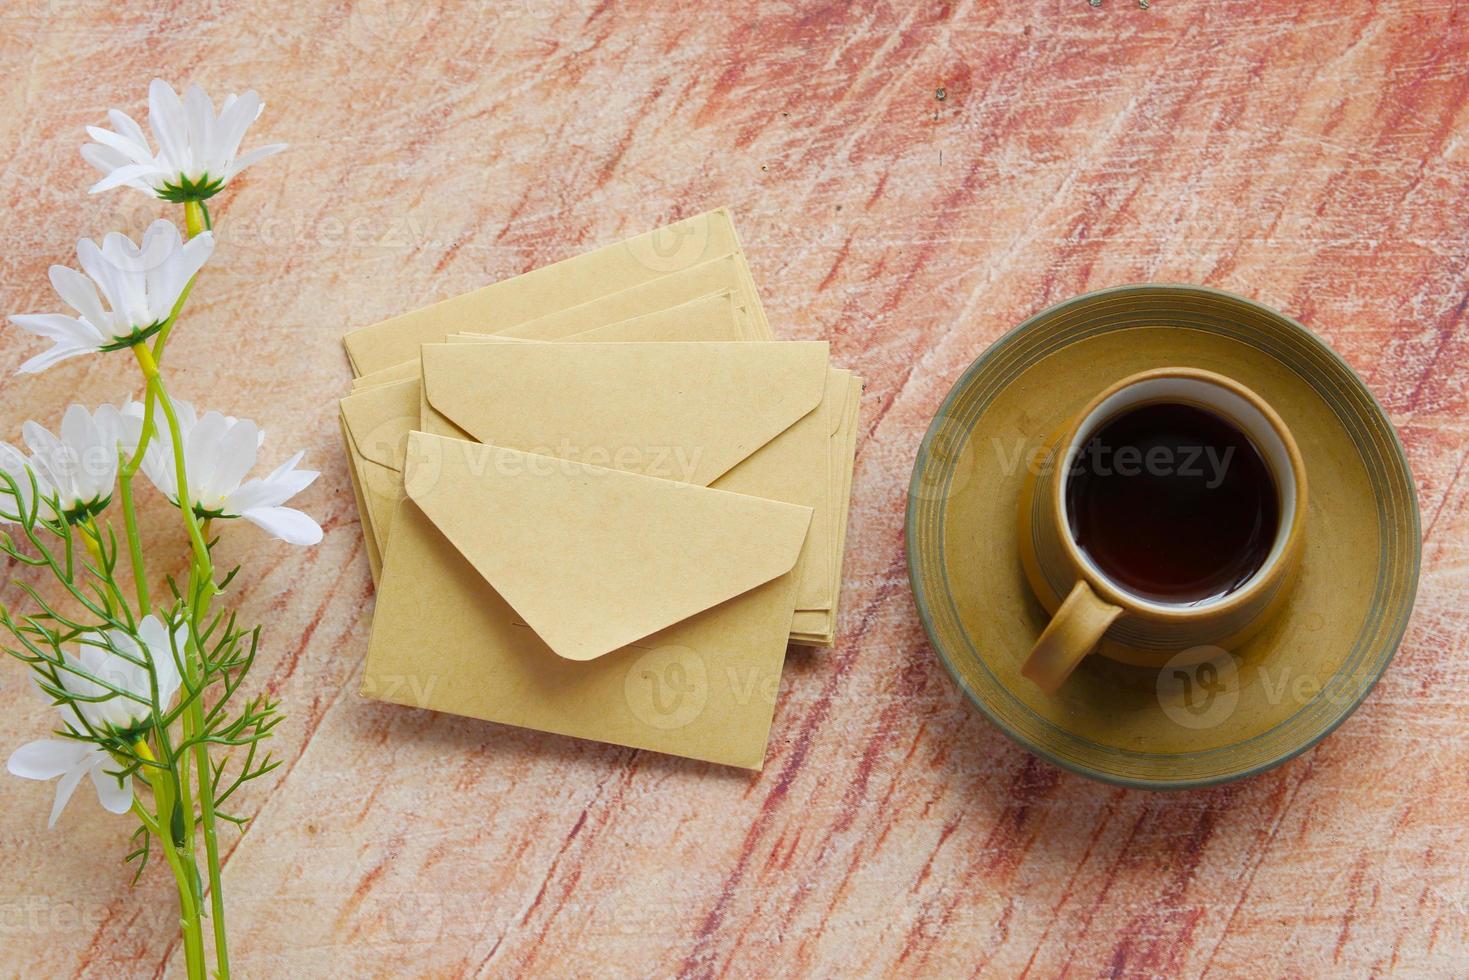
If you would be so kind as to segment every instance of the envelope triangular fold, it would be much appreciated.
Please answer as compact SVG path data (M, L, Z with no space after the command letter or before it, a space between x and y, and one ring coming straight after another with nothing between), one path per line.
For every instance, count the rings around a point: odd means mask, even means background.
M349 395L339 402L344 420L357 451L367 458L384 466L401 469L403 464L403 450L407 435L419 422L420 385L416 379L394 382Z
M476 570L555 653L569 660L590 660L625 646L789 572L795 565L813 511L809 508L496 447L413 432L409 437L405 481L408 496Z
M580 343L521 345L424 345L421 352L427 403L481 442L546 451L552 455L618 458L617 468L706 486L817 407L825 394L828 343L827 342ZM564 447L546 445L544 434L553 432Z

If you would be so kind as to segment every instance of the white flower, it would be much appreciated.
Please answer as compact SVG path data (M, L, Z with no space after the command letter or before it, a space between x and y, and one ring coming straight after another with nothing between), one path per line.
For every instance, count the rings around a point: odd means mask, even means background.
M100 244L83 238L77 244L78 261L85 274L59 264L50 267L50 279L59 297L80 316L57 314L11 315L10 321L25 330L54 341L54 347L21 365L22 373L37 373L64 359L91 352L124 349L149 338L164 325L187 284L209 257L214 245L212 233L204 232L184 243L175 224L159 218L147 228L139 246L122 233L108 233Z
M285 143L263 146L237 157L244 134L265 107L255 91L227 96L217 116L211 98L197 85L190 85L181 101L175 90L161 79L154 79L149 86L149 126L160 150L155 155L140 125L124 112L111 109L108 114L113 130L90 126L86 132L95 142L82 146L83 158L105 176L90 189L95 194L124 184L172 202L206 199L219 191L244 168L287 147Z
M7 768L14 775L33 780L48 780L60 777L47 827L54 827L60 814L84 775L89 775L103 807L111 813L120 814L129 811L133 798L131 777L120 778L115 774L123 768L109 753L93 742L70 739L42 739L27 744L15 750L9 758ZM82 733L82 725L68 722L73 732Z
M135 729L151 720L152 693L149 671L117 654L113 650L152 663L157 686L157 697L160 708L166 708L179 688L181 679L174 653L175 645L181 657L186 641L186 627L181 624L174 629L172 637L157 616L148 615L139 622L136 636L117 628L83 634L74 652L62 651L66 663L106 684L60 669L58 676L67 692L81 697L102 699L75 701L75 708L94 730L124 732ZM140 696L149 703L140 703L115 692L124 691Z
M289 544L312 545L322 540L322 529L312 518L298 510L280 505L310 485L320 475L314 471L295 469L305 454L300 451L265 477L242 481L254 466L265 435L253 421L225 416L213 410L199 417L191 405L182 401L174 403L184 447L190 504L199 517L244 518ZM172 441L163 434L151 440L141 465L153 484L176 505L180 504Z
M80 736L95 732L131 733L150 722L154 682L160 709L168 708L182 683L172 644L182 653L186 627L181 623L170 636L166 626L151 614L139 622L136 635L114 628L82 635L75 651L62 650L64 662L90 675L84 678L62 668L56 672L63 688L71 694L90 699L59 705L69 733ZM6 767L14 775L38 781L60 777L48 825L52 828L83 776L90 776L103 808L118 815L130 809L133 797L131 779L116 775L123 767L101 745L81 739L41 739L22 746L11 754ZM118 655L114 650L153 664L155 680L150 681L148 670ZM140 704L115 692L125 691L142 696L149 704Z
M9 486L0 480L0 523L16 520L29 511L34 499L30 474L35 474L34 488L41 493L40 516L49 520L62 518L74 523L101 512L110 502L118 470L120 452L132 452L136 445L138 427L125 413L133 410L104 404L93 413L74 403L63 416L59 438L34 421L27 421L21 430L31 454L29 458L9 443L0 442L0 469L15 479L20 499L11 493ZM56 498L61 510L57 514L49 501Z

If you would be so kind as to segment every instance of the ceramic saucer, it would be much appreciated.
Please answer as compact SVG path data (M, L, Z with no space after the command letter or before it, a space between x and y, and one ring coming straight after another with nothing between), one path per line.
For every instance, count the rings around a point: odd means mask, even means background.
M1001 729L1033 752L1080 774L1123 785L1172 789L1208 785L1257 773L1302 753L1338 726L1368 694L1400 643L1412 608L1420 560L1419 516L1412 478L1396 433L1377 402L1343 360L1304 326L1251 300L1204 287L1149 284L1105 289L1059 304L1023 322L985 352L957 381L921 443L910 489L906 524L909 572L918 611L938 656L969 699ZM1046 696L1018 672L1048 617L1026 582L1018 551L1016 521L1019 496L1030 467L1040 465L1047 441L1092 395L1129 374L1163 365L1199 367L1232 377L1257 392L1278 411L1298 440L1311 488L1305 550L1296 584L1281 613L1245 645L1209 658L1189 650L1161 670L1090 656L1055 696Z

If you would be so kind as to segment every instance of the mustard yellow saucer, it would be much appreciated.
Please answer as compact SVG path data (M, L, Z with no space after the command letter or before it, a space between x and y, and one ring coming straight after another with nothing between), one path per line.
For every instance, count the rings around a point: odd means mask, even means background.
M1028 749L1066 768L1111 783L1150 788L1197 787L1258 773L1300 754L1339 725L1369 693L1401 641L1413 605L1420 560L1419 518L1414 484L1397 435L1377 402L1343 360L1301 324L1248 299L1205 287L1149 284L1103 289L1054 306L1020 324L971 365L949 393L919 449L909 494L906 529L910 579L919 613L936 653L969 699L998 726ZM1190 650L1161 670L1090 656L1055 696L1046 696L1018 672L1048 616L1027 585L1017 545L1016 516L1021 487L1059 425L1096 393L1126 375L1164 365L1199 367L1226 375L1253 389L1280 413L1299 443L1312 489L1304 554L1295 586L1281 613L1239 649L1207 656Z

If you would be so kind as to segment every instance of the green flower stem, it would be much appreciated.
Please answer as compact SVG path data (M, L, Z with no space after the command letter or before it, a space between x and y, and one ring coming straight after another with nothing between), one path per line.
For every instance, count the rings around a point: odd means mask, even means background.
M185 657L185 681L191 692L199 688L203 654L197 641L198 630L215 590L212 561L204 532L194 511L188 489L184 444L175 409L164 385L159 367L146 345L138 344L133 349L146 380L150 409L155 400L164 415L174 452L178 498L193 550L191 577L199 598L189 607L188 640L190 655ZM204 832L216 957L216 972L219 977L229 978L228 953L212 781L213 771L209 761L207 744L200 742L194 745L194 765L198 788L201 824ZM202 699L194 698L182 717L185 744L204 728ZM189 759L187 751L179 760L182 780L187 788ZM192 842L193 808L189 800L189 838Z
M168 826L172 803L167 780L156 774L152 767L144 765L141 771L153 789L158 816L150 815L138 799L134 798L133 811L159 840L176 881L180 906L180 927L185 950L187 974L191 980L203 980L206 974L197 888L198 876L192 854L181 851L175 844ZM140 739L132 747L140 759L152 761L153 756L145 740Z
M139 618L148 615L151 605L145 563L132 494L132 481L137 469L126 464L121 468L119 483L121 501L137 600Z
M94 521L93 526L93 533L89 533L89 529L79 529L86 549L93 562L96 569L101 573L106 569L100 542L100 531L95 530L96 526ZM101 593L105 609L109 615L115 614L116 610L113 604L115 596L108 590Z
M138 344L133 349L147 382L150 404L155 400L165 416L174 452L178 498L193 548L192 585L189 615L188 641L192 655L185 657L185 681L193 692L198 687L204 654L198 645L198 629L207 613L210 600L217 590L206 531L194 511L188 488L184 443L174 407L164 385L159 367L146 345ZM229 978L227 938L217 835L217 818L214 806L213 771L209 761L207 744L200 742L194 745L194 767L206 853L213 927L216 951L216 973L223 978ZM205 730L202 699L194 698L183 715L184 739L186 744L196 732ZM186 753L180 761L186 783L188 762ZM192 841L192 804L190 800L190 836Z
M152 354L155 361L161 364L167 342L181 311L191 292L198 275L196 272L188 281L171 310L168 318L161 327L153 344ZM185 203L185 229L187 237L191 238L212 226L206 207L199 201L190 201Z
M155 361L161 363L167 341L182 309L189 296L198 277L198 273L194 274L186 284L175 303L168 318L161 327L154 342L152 353Z
M205 847L216 955L216 970L219 977L226 978L230 976L225 915L217 834L213 773L209 762L206 743L195 745L198 794ZM214 591L212 569L195 568L194 575L207 575L207 588L200 590L199 605L195 612L196 622L207 616L210 598ZM195 730L204 730L203 704L196 698L188 709Z
M95 516L90 516L79 530L95 565L99 587L109 614L121 613L121 619L131 625L132 621L125 596L115 577L117 556L114 537L111 551L105 546L102 526Z
M184 444L175 409L163 383L159 367L150 349L142 342L132 348L144 375L150 399L156 399L166 419L173 448L179 507L184 516L196 564L203 568L212 568L212 563L193 508L188 490Z
M209 222L204 206L201 201L191 200L185 202L185 226L187 235L191 238L208 228Z

